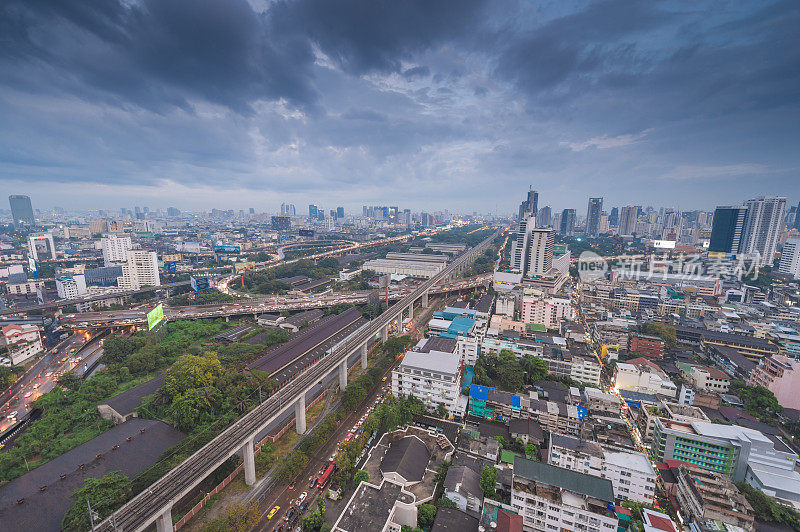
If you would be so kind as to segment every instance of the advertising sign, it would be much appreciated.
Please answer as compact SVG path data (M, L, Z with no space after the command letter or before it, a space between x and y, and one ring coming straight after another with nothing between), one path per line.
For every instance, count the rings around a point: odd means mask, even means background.
M172 261L171 261L165 264L167 272L170 273L175 273L177 267L176 262Z
M246 271L252 270L254 267L254 263L252 262L239 262L234 264L235 272L236 274Z
M655 248L668 249L674 249L676 246L676 241L670 240L656 240L652 243Z
M213 248L215 253L224 254L236 254L240 253L240 247L233 245L218 245Z
M200 278L190 277L190 285L192 290L196 292L206 290L210 287L209 278Z
M148 330L151 330L163 320L163 306L164 305L160 304L154 308L154 309L147 313L146 318L147 316Z
M314 235L314 230L312 229L299 229L298 231L298 235L300 236L309 237L313 237Z
M200 244L197 242L180 242L177 246L177 251L181 253L200 253Z

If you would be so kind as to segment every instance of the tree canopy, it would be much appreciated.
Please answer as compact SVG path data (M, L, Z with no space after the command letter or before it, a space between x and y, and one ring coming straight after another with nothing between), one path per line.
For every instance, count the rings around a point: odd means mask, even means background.
M130 493L131 487L130 480L120 471L112 471L99 478L88 478L84 480L84 485L74 491L71 497L76 503L67 511L62 520L62 527L67 532L87 531L91 529L88 511L87 500L91 505L92 509L96 514L95 523L99 522L125 503Z

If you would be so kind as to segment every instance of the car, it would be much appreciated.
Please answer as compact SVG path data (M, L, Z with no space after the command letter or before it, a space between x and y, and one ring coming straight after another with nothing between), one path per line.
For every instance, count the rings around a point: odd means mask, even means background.
M32 394L32 392L28 392L24 394L24 398L29 398Z
M276 506L272 508L272 509L267 516L267 519L271 519L280 509L280 506L277 506L276 504Z
M316 479L312 477L312 478L310 481L308 489L310 490L314 488L316 484Z
M285 515L284 518L285 521L290 521L290 520L294 515L297 510L297 509L293 507L289 509Z
M298 498L298 504L301 503L305 500L308 495L308 494L305 490Z
M388 376L384 376L382 379L382 381L386 381Z
M293 490L294 488L294 481L289 484L288 489Z
M38 389L40 385L40 383L35 383L33 386L34 389Z
M45 377L50 377L54 374L51 372L47 372L45 375Z
M9 419L13 418L17 416L18 411L13 411L7 415L8 420Z

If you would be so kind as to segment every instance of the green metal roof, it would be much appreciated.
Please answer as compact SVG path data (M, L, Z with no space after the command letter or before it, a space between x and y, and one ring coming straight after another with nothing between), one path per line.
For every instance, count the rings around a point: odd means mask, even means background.
M501 456L500 460L501 462L513 464L514 462L515 457L522 456L518 454L508 450L502 450L501 452Z
M538 462L517 456L514 461L514 474L530 480L557 487L576 493L592 497L610 503L614 502L613 486L610 480Z

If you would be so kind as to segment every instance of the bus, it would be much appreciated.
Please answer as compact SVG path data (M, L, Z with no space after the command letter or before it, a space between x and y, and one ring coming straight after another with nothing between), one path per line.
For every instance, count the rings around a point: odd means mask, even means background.
M323 489L326 483L329 479L333 472L335 468L335 462L331 462L320 477L317 482L317 486L321 489Z

